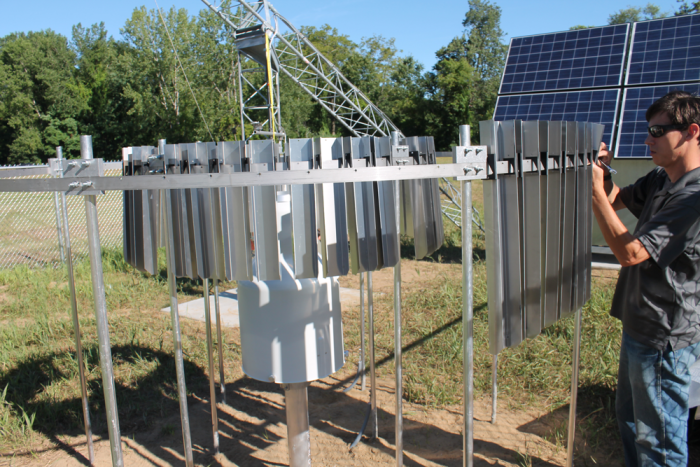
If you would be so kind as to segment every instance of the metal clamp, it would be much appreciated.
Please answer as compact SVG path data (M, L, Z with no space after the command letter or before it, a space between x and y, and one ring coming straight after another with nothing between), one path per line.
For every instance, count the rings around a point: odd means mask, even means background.
M91 159L93 160L71 161L63 167L63 178L75 178L104 177L104 163L103 159ZM76 180L69 184L69 189L65 195L100 195L105 193L103 191L96 189L93 180L80 181ZM56 164L60 166L60 161Z

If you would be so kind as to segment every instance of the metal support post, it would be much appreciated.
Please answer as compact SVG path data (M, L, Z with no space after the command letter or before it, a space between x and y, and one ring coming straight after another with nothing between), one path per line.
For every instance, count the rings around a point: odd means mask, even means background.
M311 467L309 422L307 383L295 383L283 385L285 392L285 400L287 424L289 463L290 467Z
M473 345L473 281L472 258L472 190L470 181L461 181L462 210L461 215L462 235L463 311L463 379L464 383L463 392L464 417L463 436L463 467L472 467L473 463L473 381L474 373L473 356L474 352ZM470 145L470 128L466 124L459 127L460 135L460 145L465 146Z
M222 401L225 405L226 401L225 383L224 370L223 349L222 328L219 299L219 281L215 280L214 292L215 302L215 309L217 334L219 366L220 382L220 390Z
M582 312L582 308L576 312L575 321L574 346L573 353L572 370L571 393L568 433L567 452L567 467L573 467L576 417L577 401L577 396L579 377L580 344L581 340Z
M81 335L77 308L77 304L71 246L66 197L64 193L60 193L61 201L62 216L64 220L62 226L60 223L60 215L57 211L57 220L59 220L59 229L63 229L59 233L59 245L65 245L65 261L67 266L70 292L71 302L71 313L75 335L75 341L77 361L79 373L84 424L87 442L89 459L91 465L95 465L95 459L91 428L91 424L83 354L81 340ZM57 147L57 160L62 161L62 147ZM60 167L60 177L63 178L62 165ZM61 243L61 235L64 239ZM54 193L58 196L58 192ZM63 256L63 248L61 252Z
M54 191L54 198L56 219L57 233L60 260L64 263L66 262L64 250L64 240L62 232L61 211L59 204L59 193ZM62 147L58 146L56 149L56 157L58 160L62 160ZM54 173L54 177L55 179L58 175ZM61 179L62 177L62 170L61 172ZM61 166L59 170L63 168Z
M207 346L208 364L210 391L210 399L213 439L213 443L215 454L219 454L219 445L218 416L216 402L215 375L213 356L213 347L211 327L211 322L209 298L209 279L204 278L203 281L203 287L205 319Z
M395 421L396 453L396 466L403 467L403 425L402 402L402 352L401 329L401 274L400 243L399 245L399 259L394 269L394 297L395 365L395 377L396 417ZM401 183L395 182L395 206L400 206L400 189ZM396 219L397 231L400 230L400 209L396 209Z
M491 423L494 424L496 423L497 409L497 399L498 395L497 382L497 373L498 355L493 355L492 362L492 406Z
M93 291L99 348L100 363L102 374L106 411L112 461L114 467L124 467L120 435L120 431L110 342L102 264L97 210L96 203L96 195L85 195L86 219ZM93 160L92 143L91 136L82 135L80 139L81 147L81 158L85 161Z
M361 391L366 391L366 374L365 369L366 365L365 352L365 311L364 288L364 277L363 273L360 273L360 297L361 305L360 314L361 332L360 336L361 340L360 358L361 384Z
M169 285L171 324L172 323L178 393L186 467L194 467L187 399L187 395L182 344L182 339L179 318L176 277L174 266L176 261L175 257L174 238L172 221L173 203L171 197L171 190L161 190L161 202L163 217L162 225L165 233L165 241L168 287ZM164 154L166 140L159 140L159 153Z
M370 367L370 379L371 391L370 395L371 413L371 419L373 426L371 439L378 439L378 424L377 401L377 391L375 367L375 340L374 325L373 296L372 273L370 270L367 274L368 304L369 324Z

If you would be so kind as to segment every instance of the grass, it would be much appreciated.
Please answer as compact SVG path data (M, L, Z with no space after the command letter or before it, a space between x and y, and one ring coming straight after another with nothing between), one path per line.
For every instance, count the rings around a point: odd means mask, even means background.
M82 410L72 322L70 318L70 295L66 270L31 269L20 267L0 272L0 414L0 453L5 454L30 445L38 436L79 430L82 426ZM110 335L121 426L125 432L148 428L160 417L178 411L172 334L169 315L157 311L169 304L164 264L160 265L160 275L150 277L132 270L124 261L120 252L104 251L103 258L106 299L110 322ZM106 432L100 367L88 261L78 261L75 266L76 288L93 426L96 433ZM183 346L186 357L185 368L189 393L207 394L205 328L201 323L183 320ZM238 331L226 329L224 333L224 351L227 375L241 377ZM201 281L178 280L178 298L183 301L201 297L203 291Z
M0 454L11 455L58 433L79 433L83 425L67 275L64 269L29 269L22 266L0 272ZM123 433L149 429L166 415L178 412L172 334L169 315L156 311L169 305L164 263L157 276L149 277L128 267L119 251L105 250L102 256L120 420ZM461 404L462 382L462 348L461 231L445 220L446 245L423 261L445 264L439 277L425 277L430 293L420 288L408 289L403 295L404 398L431 408ZM559 446L565 446L571 371L573 318L564 319L544 330L542 335L499 353L499 407L522 410L534 407L548 413L542 420L547 428L540 434ZM620 325L607 315L615 282L605 277L595 277L591 301L584 308L581 354L578 429L582 440L577 446L577 456L588 464L593 456L600 462L601 451L617 452L617 434L613 408L619 346ZM78 261L75 268L79 314L94 432L106 433L89 261ZM474 228L474 339L475 387L477 398L490 398L492 357L488 351L488 317L483 234ZM208 398L205 326L201 322L181 320L188 394ZM377 339L376 352L379 377L393 377L393 297L386 295L375 299ZM232 381L242 377L238 329L224 329L223 341L227 380ZM349 349L359 348L360 326L356 314L344 311L345 346ZM178 280L178 298L183 301L201 297L202 281ZM483 201L480 183L474 183L474 204L482 213ZM413 245L404 240L401 255L411 258ZM178 432L180 428L166 425L159 428L164 435ZM530 465L528 454L522 454L519 465ZM344 370L353 374L356 363L351 360Z

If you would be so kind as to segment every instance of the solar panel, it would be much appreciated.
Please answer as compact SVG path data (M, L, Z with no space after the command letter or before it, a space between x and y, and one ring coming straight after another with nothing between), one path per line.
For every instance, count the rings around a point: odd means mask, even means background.
M499 94L506 94L588 88L620 86L622 82L622 69L629 28L629 24L609 26L532 36L512 38Z
M700 79L700 15L690 15L635 23L633 28L630 54L625 85L651 84L689 81Z
M650 157L649 149L644 143L647 136L647 128L648 124L645 117L646 110L656 100L673 90L682 90L693 93L700 93L700 83L684 84L647 87L627 88L624 93L620 121L620 126L615 147L615 157L625 158L634 157Z
M517 119L530 120L570 121L600 123L605 125L603 140L610 146L616 116L618 98L620 93L620 89L604 90L576 91L523 95L500 96L497 101L494 120L512 120Z

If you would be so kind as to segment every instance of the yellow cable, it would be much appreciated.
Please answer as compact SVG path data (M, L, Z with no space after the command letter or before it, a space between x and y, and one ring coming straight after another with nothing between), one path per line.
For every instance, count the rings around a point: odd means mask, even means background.
M271 60L270 55L270 45L269 38L266 31L265 33L266 52L267 72L268 84L270 104L270 113L272 133L272 137L273 141L276 141L275 132L275 121L274 102L274 98L272 82Z

